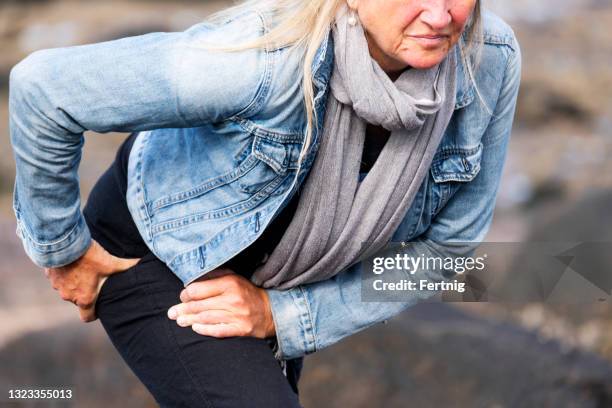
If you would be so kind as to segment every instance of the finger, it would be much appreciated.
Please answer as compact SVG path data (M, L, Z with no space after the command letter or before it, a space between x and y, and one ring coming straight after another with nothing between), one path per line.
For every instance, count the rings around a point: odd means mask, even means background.
M227 311L221 310L210 310L196 314L196 321L192 324L229 324L236 323L236 317L231 313Z
M75 298L71 292L63 290L58 289L59 293L60 296L62 300L74 303L76 304Z
M185 314L187 315L182 315L178 317L176 321L179 326L183 327L187 327L192 325L198 322L198 318L196 314Z
M209 325L205 324L198 324L200 323L192 325L192 330L201 335L209 336L219 338L231 337L240 336L240 330L236 325L232 324L213 324Z
M202 281L197 281L189 285L181 292L180 297L181 301L184 303L194 300L201 300L222 294L225 290L226 285L221 278Z
M96 321L97 317L95 308L97 299L100 291L101 286L102 286L108 277L104 276L98 279L98 283L97 287L91 289L92 291L89 296L82 295L75 304L79 307L79 312L81 321L86 323Z
M227 311L214 310L195 314L188 314L179 316L176 321L178 325L182 327L186 327L191 326L198 323L207 324L216 324L223 323L227 324L234 323L235 319L233 315Z
M181 303L173 306L168 310L168 317L173 320L174 320L181 315L188 314L196 314L204 311L211 310L227 310L226 304L222 302L222 296L214 296L206 299L194 301L190 301L185 303Z
M81 321L84 322L91 322L97 319L96 315L95 314L95 310L94 306L90 306L92 307L86 308L79 307L79 312Z
M237 273L232 270L233 269L225 268L217 268L207 273L203 276L197 279L196 281L203 281L211 279L213 279Z
M107 276L104 276L100 278L99 281L95 296L94 297L93 303L95 307L95 305L99 296L101 289L103 285L108 278Z
M226 276L234 273L232 270L224 268L219 268L209 272L205 275L199 278L182 290L179 297L183 303L198 299L190 296L191 289L187 289L191 286L203 284L208 281ZM222 283L220 282L214 282L217 283Z
M78 301L72 301L79 309L80 317L83 322L88 322L95 321L97 317L95 309L96 303L99 296L100 290L105 281L109 278L104 276L99 279L98 284L95 293L92 297L85 297L81 296Z
M98 295L104 283L108 278L107 276L104 276L99 279L99 281L97 291L97 293ZM97 299L97 294L96 297Z

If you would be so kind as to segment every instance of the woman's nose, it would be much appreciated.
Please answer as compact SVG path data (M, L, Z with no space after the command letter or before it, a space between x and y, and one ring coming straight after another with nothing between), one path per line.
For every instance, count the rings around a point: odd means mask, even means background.
M432 0L426 2L420 17L423 22L430 26L433 30L442 31L449 26L452 21L452 16L450 10L450 1L446 0Z

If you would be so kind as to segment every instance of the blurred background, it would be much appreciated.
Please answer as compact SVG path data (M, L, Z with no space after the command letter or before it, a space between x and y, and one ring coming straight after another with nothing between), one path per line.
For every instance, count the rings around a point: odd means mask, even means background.
M568 305L535 303L511 304L488 303L420 305L391 320L307 358L300 388L304 406L350 407L482 407L549 406L612 407L612 310L607 292L601 301ZM512 24L523 50L523 80L515 126L493 226L487 241L520 242L532 240L612 241L612 3L608 0L484 0L484 4ZM11 205L14 165L9 143L7 112L8 77L11 66L36 49L96 42L154 31L178 31L202 20L207 14L230 4L226 1L116 0L5 0L0 2L0 388L0 405L7 404L8 388L72 388L76 397L67 406L100 407L115 403L137 407L155 406L153 399L122 362L98 322L81 325L76 308L60 299L41 272L28 261L17 238ZM88 135L81 168L82 196L85 200L94 182L110 163L124 134Z

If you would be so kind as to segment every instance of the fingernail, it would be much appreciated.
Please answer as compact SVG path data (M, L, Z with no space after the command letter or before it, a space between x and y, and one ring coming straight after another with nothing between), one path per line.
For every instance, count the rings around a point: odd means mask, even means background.
M188 291L185 289L183 289L180 294L180 299L184 299L184 301L185 301L189 300Z
M175 320L177 317L177 312L175 308L170 308L167 313L169 318L173 320Z

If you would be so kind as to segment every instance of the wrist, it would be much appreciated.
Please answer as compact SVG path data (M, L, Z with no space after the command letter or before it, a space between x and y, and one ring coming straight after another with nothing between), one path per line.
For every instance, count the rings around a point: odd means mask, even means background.
M272 313L271 304L267 291L263 289L259 289L261 290L264 307L265 324L264 325L264 334L266 338L273 337L276 335L275 325Z

